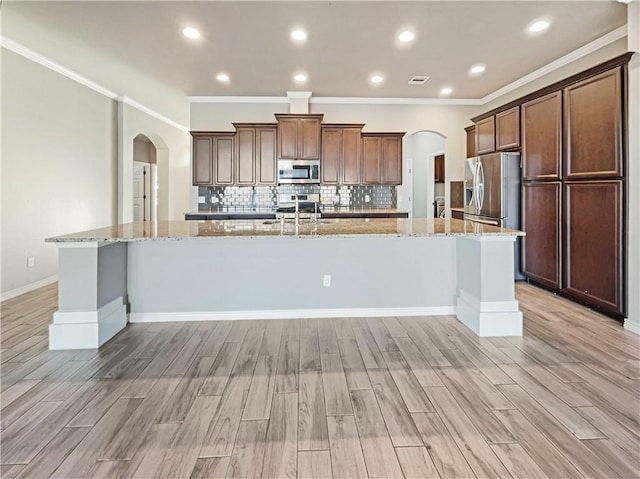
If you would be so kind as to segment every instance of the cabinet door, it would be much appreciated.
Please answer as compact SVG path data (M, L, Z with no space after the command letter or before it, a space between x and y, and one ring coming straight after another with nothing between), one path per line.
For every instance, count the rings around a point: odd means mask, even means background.
M434 157L434 178L435 182L440 183L445 182L445 155L439 155Z
M382 137L382 162L381 166L382 174L382 184L389 185L398 185L402 184L402 138L392 137Z
M522 194L522 229L527 233L522 242L522 272L529 278L552 288L559 289L561 285L561 182L556 182L539 183L524 183Z
M343 185L359 185L361 180L361 128L344 128L342 131L342 151L341 168L342 170L341 177ZM323 163L324 161L324 146L323 148Z
M466 158L476 157L476 129L474 125L469 127L465 128L466 134Z
M236 133L237 150L236 173L236 184L241 185L251 185L255 184L255 168L256 146L256 132L255 128L239 128Z
M198 136L193 138L193 163L192 167L193 175L193 185L213 185L213 170L212 161L213 139L209 136Z
M298 120L298 149L299 159L308 160L320 160L320 132L321 128L319 119L313 118L302 118Z
M496 140L496 150L503 150L516 148L520 146L520 110L519 105L508 110L498 113L495 118Z
M339 180L339 172L340 164L342 131L338 128L322 128L322 149L323 153L320 167L321 173L321 184L338 184Z
M276 162L277 158L276 153L276 127L271 128L256 128L256 169L258 172L257 184L268 185L276 184Z
M522 105L522 145L523 179L527 180L540 179L560 179L561 175L562 101L561 92L556 92L549 95L535 99Z
M495 150L495 122L493 116L477 122L476 125L476 154L479 155L494 152Z
M380 184L381 175L380 174L381 144L381 137L364 137L362 141L363 155L363 184Z
M623 309L622 293L623 289L622 267L623 261L622 234L622 198L623 186L621 181L613 180L587 182L566 182L565 187L566 211L565 287L567 292L580 299L586 300L611 312L620 313Z
M294 118L283 118L278 120L278 140L279 158L293 160L298 159L298 119Z
M221 136L215 138L215 146L213 152L213 163L215 166L215 184L222 185L232 185L234 182L234 136Z
M617 177L622 175L622 100L620 67L570 86L565 89L565 106L564 111L565 133L565 166L567 179L602 177Z

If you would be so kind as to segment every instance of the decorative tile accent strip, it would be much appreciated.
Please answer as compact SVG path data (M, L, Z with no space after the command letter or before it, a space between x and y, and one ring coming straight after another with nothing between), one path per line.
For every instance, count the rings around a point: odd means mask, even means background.
M200 186L198 190L199 203L198 210L209 210L218 207L228 207L252 209L276 209L278 194L320 194L321 204L336 207L367 208L397 208L397 192L395 186L361 185L354 186L312 185L251 186L216 186L210 187Z

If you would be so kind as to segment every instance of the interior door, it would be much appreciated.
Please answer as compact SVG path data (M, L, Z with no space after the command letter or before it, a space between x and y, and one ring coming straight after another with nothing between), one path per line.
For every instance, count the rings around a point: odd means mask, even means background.
M145 180L144 169L145 165L136 161L133 164L133 221L144 221L144 196L145 186L144 182Z

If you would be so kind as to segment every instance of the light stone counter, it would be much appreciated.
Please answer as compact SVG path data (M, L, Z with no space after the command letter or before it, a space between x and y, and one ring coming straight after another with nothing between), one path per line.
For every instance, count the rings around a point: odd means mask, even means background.
M100 347L130 322L396 316L421 316L420 321L428 321L430 315L457 315L460 321L481 336L522 335L522 316L514 295L514 243L521 232L453 219L324 219L320 224L307 223L299 225L259 220L179 221L152 223L133 223L51 238L59 249L59 310L55 312L49 335L51 349L83 349Z
M122 242L226 238L289 237L305 238L338 237L382 237L386 236L401 237L463 236L512 236L525 235L521 232L474 222L451 219L429 219L341 218L339 219L324 219L317 223L306 221L297 226L290 222L284 223L272 220L228 220L186 221L139 222L103 228L51 238L45 241L58 243L73 242L102 242L107 243Z

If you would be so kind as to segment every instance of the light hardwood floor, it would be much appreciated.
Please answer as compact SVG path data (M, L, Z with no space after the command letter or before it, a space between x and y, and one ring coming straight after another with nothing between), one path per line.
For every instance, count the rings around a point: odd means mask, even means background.
M145 324L132 324L98 351L47 351L47 329L57 302L56 284L2 303L1 344L1 478L275 478L512 478L640 478L640 388L639 337L622 329L621 324L531 286L518 283L516 292L525 316L525 335L520 338L478 338L453 317L309 319L293 320Z

